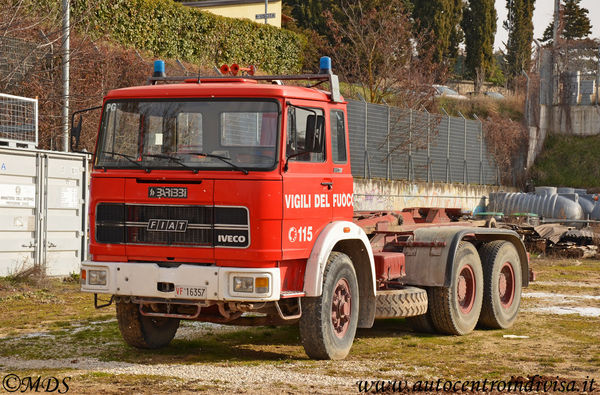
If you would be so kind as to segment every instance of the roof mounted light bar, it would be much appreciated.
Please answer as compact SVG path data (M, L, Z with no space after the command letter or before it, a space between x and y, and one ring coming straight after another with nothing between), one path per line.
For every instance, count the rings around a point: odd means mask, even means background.
M242 79L261 81L266 81L276 83L279 81L297 81L301 80L329 82L331 93L331 100L334 102L342 102L339 86L339 80L337 75L331 73L331 62L323 59L330 59L325 57L321 59L321 69L319 74L276 75L258 76L260 75L226 76L167 76L164 72L164 62L162 67L158 65L154 75L148 79L148 84L154 85L159 82L182 82L196 79L199 84L204 80L227 80L238 81Z
M330 85L331 93L331 100L334 102L342 102L339 87L339 80L337 75L333 74L299 74L297 75L283 75L255 76L246 75L242 76L178 76L156 77L151 77L148 79L148 83L153 85L159 82L181 82L192 79L196 79L200 84L202 80L209 80L213 79L218 80L229 80L237 81L243 79L274 82L279 81L302 80L327 81Z

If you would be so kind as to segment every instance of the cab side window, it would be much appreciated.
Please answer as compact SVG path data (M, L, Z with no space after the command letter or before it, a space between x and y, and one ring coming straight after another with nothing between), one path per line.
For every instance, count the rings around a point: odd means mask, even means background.
M331 144L332 148L332 157L334 163L347 163L346 136L344 116L344 112L340 110L332 110L330 114Z
M290 161L315 162L324 162L326 158L325 149L324 110L316 108L302 108L291 106L288 110L287 139L286 154Z

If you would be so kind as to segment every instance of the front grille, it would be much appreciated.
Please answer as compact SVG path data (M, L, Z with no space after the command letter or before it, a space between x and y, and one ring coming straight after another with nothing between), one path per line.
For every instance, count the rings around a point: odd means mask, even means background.
M209 225L212 223L213 211L213 206L166 206L126 205L127 218L126 222L147 222L151 219L182 219L186 220L191 224L202 224Z
M165 232L149 231L144 227L127 226L127 243L136 244L148 244L171 245L191 245L210 246L212 242L212 230L210 229L205 230L197 229L188 229L184 232Z
M169 205L139 205L100 203L96 209L96 241L100 243L147 245L189 246L210 247L218 246L229 247L247 247L250 243L248 210L243 207L185 206ZM156 224L159 220L163 226L149 226L150 222ZM169 224L177 226L177 230L169 228Z

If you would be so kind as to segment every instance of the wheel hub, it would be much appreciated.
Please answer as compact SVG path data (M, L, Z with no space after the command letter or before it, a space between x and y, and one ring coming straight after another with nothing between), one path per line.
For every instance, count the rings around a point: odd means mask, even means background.
M475 298L475 291L476 287L475 280L475 276L472 267L469 265L465 265L462 269L459 274L456 291L457 293L457 299L460 309L462 313L466 314L470 312L473 306Z
M334 332L338 338L342 338L346 333L348 329L350 320L352 299L349 284L346 279L342 278L337 283L334 289L332 301L332 307L331 316Z
M498 289L500 302L503 308L509 308L512 304L514 300L515 288L515 277L513 268L510 262L505 262L501 268L499 278Z

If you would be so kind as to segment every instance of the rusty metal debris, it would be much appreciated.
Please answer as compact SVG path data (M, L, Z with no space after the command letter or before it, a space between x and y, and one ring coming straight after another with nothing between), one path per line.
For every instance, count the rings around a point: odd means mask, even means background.
M525 223L519 224L505 222L498 225L514 230L522 236L528 252L567 258L594 258L598 253L600 242L600 233L596 233L592 228L577 229L559 224L545 224L534 226Z

